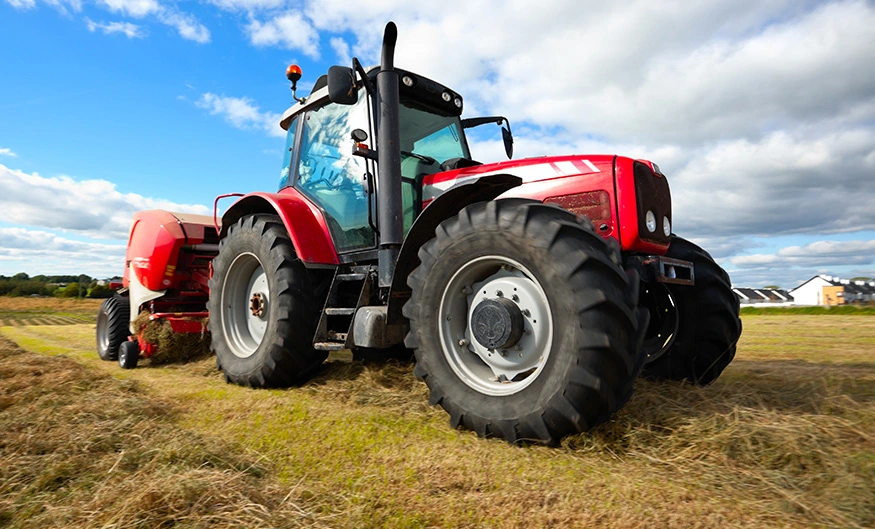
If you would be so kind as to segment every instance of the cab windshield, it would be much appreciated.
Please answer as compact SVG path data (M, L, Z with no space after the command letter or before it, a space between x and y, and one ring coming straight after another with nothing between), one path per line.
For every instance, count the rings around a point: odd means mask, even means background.
M458 116L445 116L430 111L414 102L402 100L400 106L400 133L403 215L403 228L406 235L422 208L422 181L425 176L440 172L442 162L456 158L470 158L468 147L461 132L461 124Z
M401 100L399 117L402 160L405 156L418 155L432 159L435 163L429 165L437 165L432 172L437 172L441 163L452 158L469 157L468 148L462 137L460 119L456 116L445 116L433 113L420 107L414 102Z

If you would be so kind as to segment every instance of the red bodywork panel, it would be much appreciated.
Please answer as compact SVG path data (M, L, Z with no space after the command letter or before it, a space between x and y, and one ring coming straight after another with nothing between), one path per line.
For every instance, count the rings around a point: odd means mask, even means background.
M668 246L642 240L638 232L638 210L633 165L637 161L630 158L607 155L571 155L567 156L534 158L487 164L425 176L423 183L423 203L427 204L442 192L458 182L484 175L504 173L514 175L523 179L523 184L504 193L499 198L515 197L530 198L549 203L555 203L577 214L590 218L601 236L614 238L620 243L623 250L654 254L665 254ZM637 160L652 168L651 162ZM655 178L665 178L656 173Z
M190 291L202 290L209 278L209 264L215 253L208 250L219 242L210 216L175 213L161 210L148 210L135 213L128 243L123 281L125 287L129 286L131 269L140 283L149 290L157 291L171 289Z
M253 213L274 213L279 215L289 234L297 254L303 262L315 264L338 264L339 260L324 217L320 209L303 196L299 191L288 186L277 193L253 193L245 196L233 204L223 216L223 225L229 226L245 215Z

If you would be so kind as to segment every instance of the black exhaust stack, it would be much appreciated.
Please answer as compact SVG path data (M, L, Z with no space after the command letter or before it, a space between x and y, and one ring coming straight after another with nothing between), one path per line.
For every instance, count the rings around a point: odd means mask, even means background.
M394 67L394 54L397 37L397 26L390 21L385 28L382 50L381 66L376 78L379 101L378 158L379 171L378 184L378 221L380 236L378 257L379 267L379 285L382 289L391 287L396 262L403 240L403 226L399 107L399 76Z

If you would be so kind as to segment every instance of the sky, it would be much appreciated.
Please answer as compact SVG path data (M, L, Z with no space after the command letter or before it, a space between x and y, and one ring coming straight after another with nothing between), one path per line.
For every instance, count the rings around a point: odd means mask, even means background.
M841 277L875 277L875 1L743 0L669 1L466 0L462 1L218 0L171 2L164 0L0 0L0 274L86 274L97 277L121 275L130 220L135 211L155 208L211 214L214 196L231 192L276 191L284 146L278 117L292 102L284 68L292 62L303 67L302 94L332 64L348 65L352 55L376 65L384 23L393 19L399 28L396 65L442 82L465 96L465 117L502 114L512 120L516 158L547 155L608 153L651 159L668 175L673 197L674 232L705 247L729 272L735 286L792 288L820 272ZM472 143L473 157L483 162L506 159L497 129Z

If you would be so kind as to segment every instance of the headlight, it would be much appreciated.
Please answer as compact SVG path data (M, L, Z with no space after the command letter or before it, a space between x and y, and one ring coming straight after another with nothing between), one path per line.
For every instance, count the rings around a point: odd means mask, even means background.
M461 108L462 106L462 100L458 97L454 99L454 103L457 108Z
M669 220L667 216L666 215L663 219L663 231L666 237L669 237L671 234L671 225Z
M657 227L655 214L650 210L648 210L645 217L646 227L651 233L655 232Z
M443 92L442 94L442 98L445 102L449 102L448 103L452 101L452 95L448 92Z
M414 81L412 77L406 75L402 77L402 81L404 85L408 87L412 87L414 83Z

